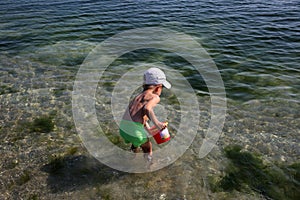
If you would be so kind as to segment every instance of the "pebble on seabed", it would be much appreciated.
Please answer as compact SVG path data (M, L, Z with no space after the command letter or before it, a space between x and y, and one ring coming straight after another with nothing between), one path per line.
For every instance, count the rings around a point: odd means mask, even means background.
M160 195L159 200L165 200L166 198L166 193L165 195L164 193Z

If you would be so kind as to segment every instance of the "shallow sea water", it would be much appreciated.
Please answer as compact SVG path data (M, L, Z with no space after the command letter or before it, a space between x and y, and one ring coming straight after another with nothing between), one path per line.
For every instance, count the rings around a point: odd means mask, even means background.
M299 162L300 124L299 108L300 80L300 34L299 13L300 3L295 0L261 2L257 1L104 1L87 1L69 0L48 2L43 0L15 1L3 0L0 4L0 106L1 159L0 198L7 199L100 199L267 199L267 197L254 192L212 192L207 178L212 175L221 176L228 161L221 150L226 146L232 144L239 144L249 151L259 153L269 163L290 163ZM215 147L208 156L202 159L198 157L199 148L206 136L211 114L209 94L204 81L191 64L178 56L164 51L137 51L123 55L108 68L98 85L95 96L96 102L97 117L107 136L113 142L126 150L128 146L118 139L115 134L118 128L111 113L110 101L112 92L118 80L132 66L138 66L146 63L163 65L179 72L188 80L197 95L199 103L200 117L199 127L196 138L183 156L167 167L155 172L143 174L131 174L115 170L100 163L91 156L82 143L75 128L72 111L72 96L73 86L77 71L88 54L100 43L109 37L126 30L152 26L158 26L175 30L193 36L205 49L211 57L220 71L225 85L227 100L227 114L222 134ZM166 105L168 113L162 112L162 116L168 115L171 133L175 136L180 122L180 106L171 92L165 91L162 97L162 105ZM31 132L27 125L40 116L53 116L54 128L50 133ZM154 144L154 150L162 147Z

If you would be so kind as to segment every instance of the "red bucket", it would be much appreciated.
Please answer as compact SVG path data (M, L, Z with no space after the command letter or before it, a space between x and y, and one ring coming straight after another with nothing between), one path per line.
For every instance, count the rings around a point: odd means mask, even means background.
M167 128L164 129L159 131L153 134L152 134L157 144L161 144L170 140L170 135Z

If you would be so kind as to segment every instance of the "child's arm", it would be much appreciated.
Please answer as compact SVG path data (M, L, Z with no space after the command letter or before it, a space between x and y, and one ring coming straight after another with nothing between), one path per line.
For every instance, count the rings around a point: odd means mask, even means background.
M156 116L153 110L154 107L158 104L160 100L159 96L156 96L154 97L146 104L144 108L145 110L145 112L148 117L153 123L158 130L160 130L164 128L165 128L165 124L159 121Z
M157 132L158 130L156 126L155 125L151 127L150 126L148 122L145 122L145 126L144 126L148 133L152 135L153 134Z

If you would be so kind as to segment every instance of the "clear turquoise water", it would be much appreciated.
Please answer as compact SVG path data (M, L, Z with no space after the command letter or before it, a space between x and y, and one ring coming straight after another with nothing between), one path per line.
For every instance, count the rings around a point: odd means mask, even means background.
M34 68L44 68L48 65L55 65L57 70L68 68L76 70L86 56L93 47L109 37L126 30L143 27L158 26L170 28L197 37L197 41L203 45L215 62L221 73L225 84L228 98L239 100L266 99L282 99L294 101L299 101L300 83L299 79L300 73L300 27L299 0L289 0L285 1L275 0L265 2L257 1L131 1L53 1L35 0L29 1L21 0L17 2L5 0L0 2L0 53L12 60L17 56L29 62L40 62L42 66L38 65ZM205 84L193 73L186 73L195 89L205 90ZM2 64L1 71L9 71L11 66ZM173 61L175 66L182 66L183 59ZM53 75L52 80L59 79L58 75Z

